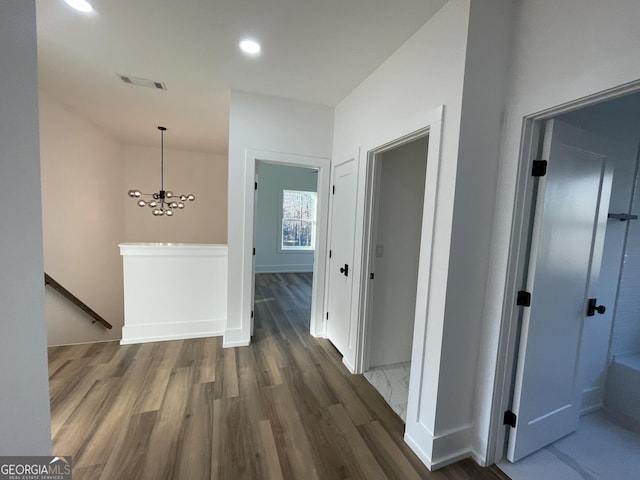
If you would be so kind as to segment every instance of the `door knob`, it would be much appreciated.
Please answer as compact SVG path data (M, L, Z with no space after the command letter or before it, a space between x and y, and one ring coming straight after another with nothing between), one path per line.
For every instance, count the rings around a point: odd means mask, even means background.
M606 307L602 305L596 305L597 301L597 299L596 298L592 298L587 301L589 302L588 303L587 316L594 316L596 312L599 314L604 314L606 310Z
M349 268L348 264L345 264L344 267L340 267L339 271L344 274L345 278L346 277L348 276L348 272Z

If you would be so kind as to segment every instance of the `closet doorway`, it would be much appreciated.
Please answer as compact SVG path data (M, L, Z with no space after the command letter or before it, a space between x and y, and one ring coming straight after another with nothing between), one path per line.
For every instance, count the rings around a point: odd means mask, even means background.
M402 419L406 420L415 314L417 286L429 135L424 135L397 146L372 155L370 234L367 304L365 331L364 375Z

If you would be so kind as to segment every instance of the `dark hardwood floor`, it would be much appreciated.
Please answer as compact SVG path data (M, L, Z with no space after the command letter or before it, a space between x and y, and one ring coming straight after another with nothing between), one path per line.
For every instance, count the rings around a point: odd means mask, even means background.
M256 281L255 335L250 347L221 349L221 337L123 346L115 342L51 348L49 352L50 386L54 455L74 455L74 480L178 479L183 480L216 479L299 479L303 480L364 479L493 479L508 478L467 460L433 473L428 471L402 440L404 424L363 376L349 374L342 364L339 354L328 341L309 336L311 274L258 274Z

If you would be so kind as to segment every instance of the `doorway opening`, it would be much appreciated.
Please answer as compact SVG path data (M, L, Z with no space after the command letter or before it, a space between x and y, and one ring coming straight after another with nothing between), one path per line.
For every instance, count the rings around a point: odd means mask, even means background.
M437 369L429 368L442 340L438 322L442 317L438 302L434 301L434 285L432 275L437 203L439 188L440 155L444 107L441 105L392 125L381 125L356 150L354 155L343 153L335 157L332 164L331 209L328 250L326 260L327 295L325 316L327 323L340 326L326 328L327 337L343 356L343 363L351 373L362 374L369 366L368 350L373 292L376 273L370 266L375 258L375 240L372 234L375 215L375 167L385 152L421 138L428 141L426 170L422 177L424 184L421 217L409 218L399 213L406 221L419 225L419 251L412 259L417 266L417 276L413 289L416 293L412 328L410 377L406 413L404 440L425 464L435 466L429 453L434 440L433 432L438 378ZM350 211L342 205L350 205L354 213L352 222L348 215L336 214ZM432 314L437 319L430 321L431 331L427 327L427 317ZM342 246L337 252L332 251L336 245ZM353 254L347 251L353 245Z
M548 161L546 175L535 178L526 188L531 199L523 202L523 236L520 251L512 251L515 289L522 292L520 305L512 311L507 364L511 364L511 389L505 388L502 397L511 397L502 403L515 415L504 440L506 458L499 465L512 479L549 478L585 479L630 478L640 469L640 348L640 230L639 148L640 142L640 93L633 93L531 120L525 141L530 147L530 159L541 158ZM575 255L580 248L587 249L581 254ZM573 211L567 206L574 200Z
M310 331L311 301L318 216L318 169L305 167L256 161L254 246L255 244L253 292L254 302L254 319L259 325L261 314L293 323L307 331Z
M316 185L316 194L314 202L314 222L311 240L305 232L309 232L309 228L301 228L300 224L310 220L305 218L285 218L284 229L280 211L279 237L272 235L270 250L277 251L280 240L280 250L295 246L296 241L302 244L313 242L313 258L309 330L312 336L324 336L324 324L322 320L325 278L326 272L323 260L327 252L326 234L328 223L328 192L330 160L325 158L280 152L248 149L245 155L247 179L244 190L243 240L245 247L242 257L242 268L239 273L242 280L242 294L241 315L243 326L240 332L250 338L254 332L256 258L258 247L256 247L257 203L260 183L256 174L260 165L299 167L305 168L306 174L315 177ZM297 195L304 196L305 191L301 184L288 189L288 198L294 202ZM275 205L274 209L281 210L283 204ZM280 237L285 232L285 240ZM304 247L309 245L297 245Z
M367 307L364 322L364 375L383 397L395 412L406 422L411 366L411 358L415 318L418 275L429 136L424 133L418 137L379 151L372 152L370 158L370 204L368 236L369 240L367 267L369 280L365 302Z

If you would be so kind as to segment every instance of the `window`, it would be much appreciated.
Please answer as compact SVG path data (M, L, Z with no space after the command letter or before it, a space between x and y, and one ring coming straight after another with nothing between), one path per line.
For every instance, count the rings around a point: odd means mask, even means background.
M282 217L281 242L281 250L314 250L315 246L316 202L316 192L299 191L289 190L283 190L282 201Z

